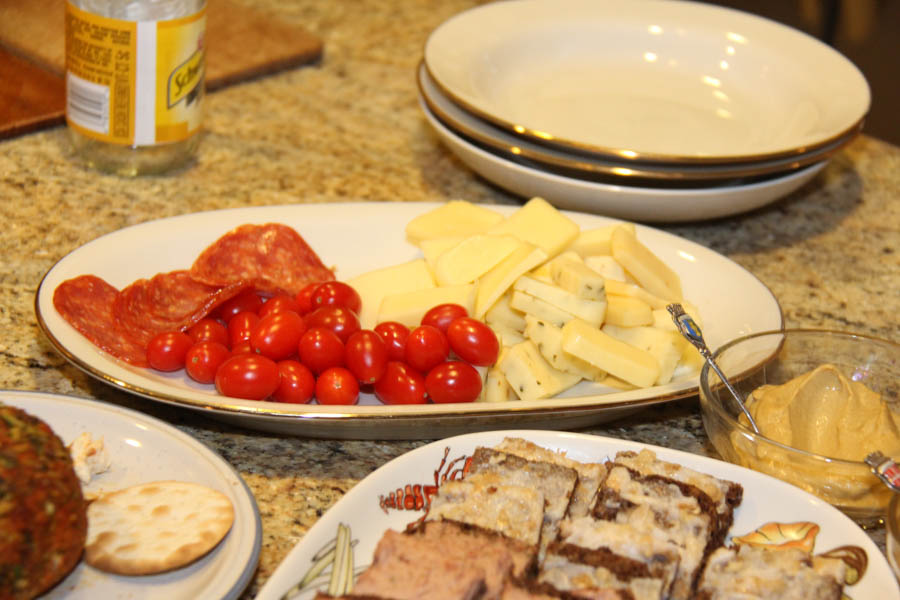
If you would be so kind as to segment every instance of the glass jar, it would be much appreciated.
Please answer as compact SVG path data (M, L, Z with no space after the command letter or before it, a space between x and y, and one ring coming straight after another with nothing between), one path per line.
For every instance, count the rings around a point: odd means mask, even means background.
M67 92L66 115L70 139L75 152L86 164L99 170L130 176L162 172L186 164L198 146L204 92L206 45L206 0L69 0L66 11L66 74Z

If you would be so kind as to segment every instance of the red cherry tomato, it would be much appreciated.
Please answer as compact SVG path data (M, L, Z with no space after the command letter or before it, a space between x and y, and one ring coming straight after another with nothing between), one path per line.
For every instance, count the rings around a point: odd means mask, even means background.
M406 343L405 352L405 362L422 373L426 373L435 366L446 360L449 355L450 347L446 336L439 328L429 325L420 325L411 331Z
M300 308L294 297L282 293L271 298L262 305L257 312L261 319L269 315L274 314L288 310L300 314Z
M248 312L257 313L263 304L262 298L252 289L247 289L230 299L221 304L216 311L217 316L227 323L237 314L243 312Z
M216 319L205 318L200 320L187 330L188 335L193 339L195 343L206 341L218 342L223 345L228 346L230 340L228 331L226 326Z
M254 328L259 321L259 317L255 312L243 311L232 317L228 324L228 329L230 345L233 348L244 342L249 341L252 332Z
M298 305L298 312L302 315L307 314L313 310L312 299L312 295L315 290L320 284L318 282L308 284L301 289L297 294L295 298Z
M374 383L383 375L388 359L388 351L383 339L372 330L360 330L351 335L346 343L344 361L346 366L356 377L361 384L369 384Z
M215 385L218 392L223 395L238 398L257 400L263 400L273 394L280 384L280 374L276 363L270 359L257 354L240 354L227 359L219 368L215 377Z
M457 318L468 316L467 308L454 303L444 303L436 306L427 311L421 320L421 324L426 325L431 325L436 327L446 334L447 329L450 323Z
M389 360L402 362L405 358L405 346L410 332L409 328L398 322L389 321L378 324L373 330L384 340L387 347Z
M426 390L431 400L435 403L455 403L474 402L479 396L482 389L482 381L481 376L475 368L466 362L458 361L449 361L440 364L431 369L425 379Z
M416 370L403 362L395 361L389 361L386 366L385 372L379 380L375 383L374 390L376 397L383 403L389 405L414 404L426 404L426 396L425 378Z
M185 358L185 370L192 379L200 383L213 383L216 373L221 364L231 356L231 352L225 345L219 342L206 340L198 342L192 345L187 352Z
M151 367L160 371L169 372L181 369L185 366L185 357L188 350L194 343L189 335L180 331L171 331L158 334L151 339L146 350L147 359Z
M349 309L356 314L359 314L362 304L361 298L354 288L344 282L336 281L330 281L319 284L312 293L311 298L311 306L314 309L324 306L341 306Z
M319 404L328 405L349 405L354 404L358 401L359 387L356 377L348 370L342 367L333 367L323 372L317 379L315 388L316 398Z
M343 365L344 357L344 344L333 331L319 327L312 327L303 334L298 345L299 360L316 374L320 374L329 368Z
M285 310L281 312L271 313L260 319L251 332L250 343L252 348L258 353L277 361L288 358L296 354L301 337L306 330L306 326L302 317L294 311Z
M356 313L344 307L336 306L326 306L316 309L304 317L309 328L320 327L332 330L345 344L350 335L360 330L360 323Z
M303 404L307 403L312 399L315 389L315 378L309 368L295 360L284 360L277 363L280 376L280 384L273 394L273 400L277 402Z
M251 354L255 352L251 345L249 341L244 341L231 348L231 355L246 354Z
M496 362L499 352L499 341L491 328L482 322L470 317L462 317L453 321L448 328L447 335L450 347L459 358L471 364L481 366L489 366Z

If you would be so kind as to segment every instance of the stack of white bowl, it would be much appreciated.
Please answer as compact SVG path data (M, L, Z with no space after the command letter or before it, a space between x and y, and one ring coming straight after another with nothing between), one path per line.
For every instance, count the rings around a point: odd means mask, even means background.
M760 17L707 4L674 0L509 0L480 6L450 18L430 34L417 75L422 110L441 139L470 168L501 187L523 197L541 196L557 206L641 221L670 222L700 220L735 214L763 206L794 191L814 177L832 156L858 135L871 100L866 78L847 58L809 35Z

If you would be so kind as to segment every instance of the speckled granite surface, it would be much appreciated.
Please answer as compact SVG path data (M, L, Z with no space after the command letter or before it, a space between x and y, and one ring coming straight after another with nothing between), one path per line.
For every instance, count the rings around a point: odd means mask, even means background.
M483 182L454 159L439 143L418 111L413 73L428 32L447 17L474 4L461 0L436 3L423 0L336 2L305 0L259 0L253 5L305 25L325 39L324 59L318 64L222 90L208 96L206 132L195 163L171 175L133 180L106 176L79 167L67 151L65 129L55 129L0 143L0 215L5 225L0 250L0 388L47 391L101 399L159 416L214 448L240 472L258 500L265 535L258 571L245 596L251 598L294 544L325 510L362 478L386 461L424 443L323 441L275 436L229 427L191 413L130 396L87 377L55 352L36 326L32 303L41 276L63 255L102 234L159 217L225 207L350 200L411 201L463 198L474 201L509 203L517 199ZM826 170L801 191L754 213L707 223L687 224L663 228L721 252L756 274L780 300L788 325L843 329L899 340L900 331L900 149L863 136L833 160ZM657 444L703 454L712 454L693 398L595 428L590 432ZM875 530L873 537L882 544L884 535Z

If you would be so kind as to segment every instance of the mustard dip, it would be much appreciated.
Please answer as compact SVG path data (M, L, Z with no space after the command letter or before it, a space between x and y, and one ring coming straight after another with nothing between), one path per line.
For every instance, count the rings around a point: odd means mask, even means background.
M862 461L871 451L878 450L887 455L900 458L900 415L894 413L880 395L859 382L848 380L834 365L826 364L781 385L764 385L754 391L746 403L763 436L787 446L823 456L851 461ZM811 459L806 461L768 444L752 445L742 435L732 440L743 464L792 482L832 503L846 507L875 508L886 505L891 493L865 466L833 463L827 466ZM746 418L741 415L742 424L748 425Z

